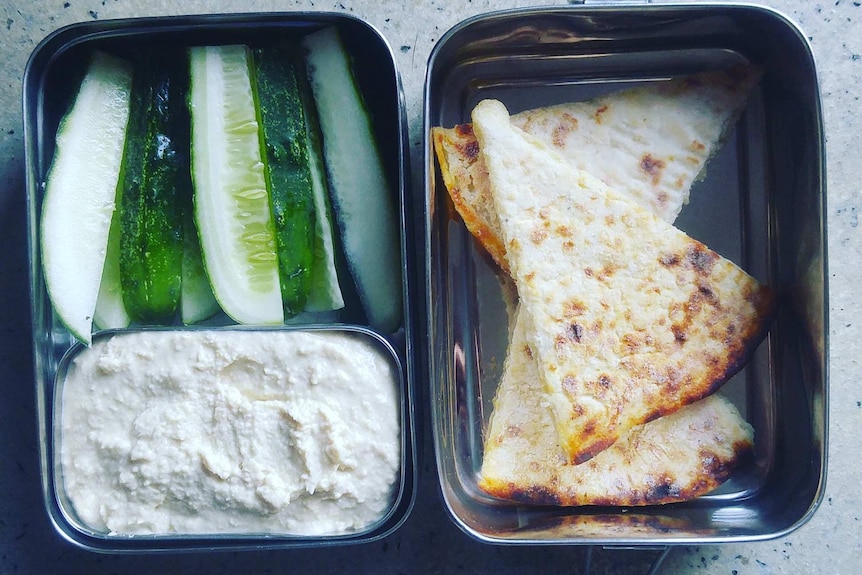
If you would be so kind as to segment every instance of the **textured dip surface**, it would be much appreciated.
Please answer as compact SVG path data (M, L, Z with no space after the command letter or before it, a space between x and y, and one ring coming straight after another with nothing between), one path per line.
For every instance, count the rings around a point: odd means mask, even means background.
M385 352L359 336L325 331L164 331L121 334L96 343L73 360L62 388L59 447L64 489L80 521L95 531L125 534L200 533L274 533L315 535L351 532L370 526L389 510L401 463L398 376Z

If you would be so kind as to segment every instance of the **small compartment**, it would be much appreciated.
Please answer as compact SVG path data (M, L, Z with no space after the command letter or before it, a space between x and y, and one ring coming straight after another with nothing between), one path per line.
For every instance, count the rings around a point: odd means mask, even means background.
M408 463L412 447L408 442L409 412L403 367L394 348L382 337L362 327L320 325L277 328L150 328L99 332L90 348L77 343L61 361L54 388L51 441L54 500L69 533L84 536L95 545L174 545L253 540L360 541L393 524L409 496Z

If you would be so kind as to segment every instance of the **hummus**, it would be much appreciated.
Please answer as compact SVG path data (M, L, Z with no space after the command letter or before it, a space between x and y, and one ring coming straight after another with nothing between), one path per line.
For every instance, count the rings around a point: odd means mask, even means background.
M397 373L385 351L361 335L327 331L159 331L119 334L96 343L73 360L62 387L59 446L63 486L79 521L94 531L118 534L215 533L273 533L311 535L337 534L362 530L381 518L393 504L393 489L400 471L400 399Z

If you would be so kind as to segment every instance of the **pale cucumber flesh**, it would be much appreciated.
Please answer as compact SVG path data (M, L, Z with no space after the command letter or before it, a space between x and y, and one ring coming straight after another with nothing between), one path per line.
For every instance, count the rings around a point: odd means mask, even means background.
M374 136L369 115L353 77L349 62L336 29L330 27L306 36L303 43L309 78L317 105L324 146L324 153L335 215L341 234L344 252L365 312L372 327L385 333L397 330L402 318L402 276L397 212Z
M315 231L316 237L314 266L312 271L311 290L306 305L306 311L317 312L342 309L345 304L338 277L335 259L335 249L328 191L322 159L319 150L309 154L309 160L312 170L312 181L316 214Z
M249 63L249 50L244 46L193 47L190 52L191 68L190 106L192 121L192 170L195 200L195 217L206 269L217 301L226 314L239 323L252 324L271 324L284 322L273 227L269 207Z
M132 321L124 303L122 289L120 266L120 229L119 214L116 208L110 227L105 260L94 315L94 322L97 327L103 329L116 329L128 327ZM118 188L116 202L119 206L122 190Z
M188 325L195 324L211 317L221 310L214 296L205 270L200 247L200 242L190 213L184 222L183 243L182 282L180 304L181 320L183 324Z
M95 52L74 102L58 128L56 150L47 179L41 219L41 255L47 291L59 319L75 337L89 344L92 336L92 325L104 267L109 233L115 206L115 197L121 166L128 117L132 76L131 67L127 62L101 52Z
M330 201L321 140L320 128L314 99L306 74L298 77L300 95L304 109L308 136L307 143L309 164L315 210L315 258L312 270L311 289L306 305L306 311L319 312L342 309L346 305L340 285L336 263L336 251Z

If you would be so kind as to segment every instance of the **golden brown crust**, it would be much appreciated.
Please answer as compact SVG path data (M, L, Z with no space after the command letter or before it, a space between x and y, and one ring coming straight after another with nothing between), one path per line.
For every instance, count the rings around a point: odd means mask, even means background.
M482 199L478 191L487 188L487 171L478 153L478 143L469 123L449 129L437 127L432 128L432 138L444 183L455 209L464 221L465 226L500 267L508 273L508 265L505 258L505 248L499 234L494 228L495 216L482 206Z
M562 447L573 463L582 463L609 447L630 428L664 414L669 414L713 392L746 358L771 319L771 292L729 261L586 174L574 169L542 144L511 125L502 103L485 101L474 110L474 124L490 174L491 185L505 237L509 240L508 258L522 303L535 325L530 339ZM574 241L576 252L565 249L568 241Z
M685 407L671 415L633 428L607 449L581 465L571 465L557 440L553 419L543 395L537 367L527 340L532 327L522 308L515 317L511 345L506 357L503 376L494 399L494 409L487 433L479 484L480 488L492 496L526 504L571 506L576 505L655 505L687 500L707 493L722 484L738 466L744 462L753 449L753 431L730 402L717 394Z

